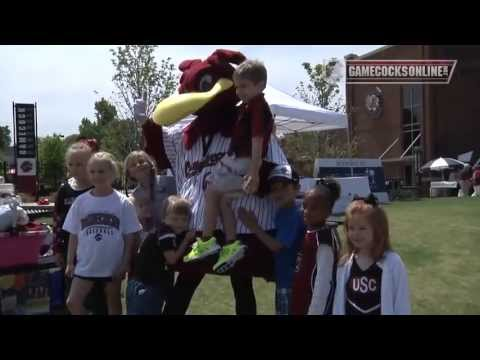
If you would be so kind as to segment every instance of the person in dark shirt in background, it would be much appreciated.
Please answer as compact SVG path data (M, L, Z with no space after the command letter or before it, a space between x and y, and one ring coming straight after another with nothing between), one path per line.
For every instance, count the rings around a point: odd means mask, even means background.
M472 177L473 173L472 168L470 165L466 165L459 173L459 181L460 189L458 192L458 197L469 197L472 189Z
M472 195L472 197L480 197L480 165L475 165L473 168L472 180L474 191Z
M167 266L176 264L183 256L190 243L194 241L195 232L191 231L187 232L191 214L191 206L190 202L180 197L172 195L165 200L165 206L162 210L165 215L163 222L159 226L156 232L148 234L144 240L140 243L137 252L133 258L132 270L128 278L126 301L128 315L161 315L163 307L174 284L174 271ZM135 202L141 193L137 191L133 197Z

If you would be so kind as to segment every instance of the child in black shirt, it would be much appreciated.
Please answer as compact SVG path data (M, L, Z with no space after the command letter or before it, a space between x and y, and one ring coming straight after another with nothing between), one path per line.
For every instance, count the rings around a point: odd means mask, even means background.
M189 245L195 240L193 231L187 232L191 214L191 204L186 200L177 196L170 196L166 199L164 210L165 217L163 223L157 228L156 232L147 234L146 238L140 243L132 265L132 270L129 275L127 290L127 315L148 315L153 314L160 315L168 293L173 286L174 280L174 272L168 268L168 265L174 265L181 259ZM137 198L133 200L138 207Z

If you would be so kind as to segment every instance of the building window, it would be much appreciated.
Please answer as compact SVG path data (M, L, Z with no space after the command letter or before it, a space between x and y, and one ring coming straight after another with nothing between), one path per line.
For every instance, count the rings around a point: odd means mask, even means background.
M410 146L421 132L423 121L423 89L421 84L419 85L408 85L402 87L402 151L405 152L409 146L410 147L405 156L413 155L413 148L421 146L422 142L419 138L414 146Z

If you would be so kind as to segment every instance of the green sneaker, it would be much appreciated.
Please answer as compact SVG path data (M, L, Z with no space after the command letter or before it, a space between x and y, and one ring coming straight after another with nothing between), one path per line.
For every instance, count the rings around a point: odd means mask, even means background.
M211 237L209 240L205 241L197 237L197 241L192 245L192 249L183 259L185 263L200 260L204 258L213 254L217 253L221 248L217 243L215 237Z
M240 241L237 240L232 243L223 247L222 247L219 258L217 262L213 267L213 270L218 273L223 273L227 271L233 267L237 261L241 259L245 254L247 246L243 245Z

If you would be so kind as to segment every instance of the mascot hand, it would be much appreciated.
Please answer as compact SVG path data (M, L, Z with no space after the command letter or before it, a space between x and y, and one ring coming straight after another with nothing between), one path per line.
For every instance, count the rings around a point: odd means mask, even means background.
M246 210L245 208L241 207L238 210L238 217L241 222L248 228L252 231L253 231L259 228L258 220L254 212L252 211Z

